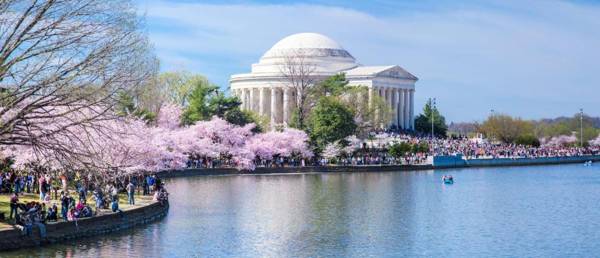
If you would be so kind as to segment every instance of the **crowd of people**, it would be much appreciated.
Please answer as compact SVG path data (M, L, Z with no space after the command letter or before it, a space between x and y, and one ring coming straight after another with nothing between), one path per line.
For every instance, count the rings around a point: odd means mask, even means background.
M331 165L344 166L379 165L416 165L429 163L432 156L453 155L459 155L466 159L518 158L563 157L589 155L600 155L600 146L592 146L582 147L563 145L543 145L538 147L492 142L485 139L461 137L435 138L390 132L379 132L364 140L352 143L357 146L350 146L350 151L344 151L335 157L316 156L311 158L287 157L275 157L270 160L256 158L255 163L256 167L287 167L310 166L327 166ZM390 144L404 142L414 145L425 144L430 147L428 152L407 152L401 157L393 157L388 151ZM195 158L188 161L188 168L214 168L231 167L228 160Z
M77 173L72 179L64 174L52 176L48 173L21 173L17 171L0 172L0 189L1 193L10 195L10 212L5 220L22 226L24 233L30 235L33 227L39 227L42 238L46 232L45 226L46 222L75 221L82 218L90 217L109 212L122 212L119 206L119 193L124 193L128 195L127 203L135 206L135 195L153 195L154 200L164 203L168 200L168 194L160 178L155 175L143 175L117 178L105 184L99 184L91 177L84 177ZM88 204L91 199L95 205ZM31 197L38 199L33 202ZM25 194L29 198L22 198Z
M487 141L480 139L459 138L455 139L449 138L447 139L418 139L418 141L426 141L430 147L430 153L435 156L446 155L461 155L466 159L481 159L504 158L531 158L554 157L564 157L590 155L600 155L600 146L589 146L585 147L571 146L544 145L537 147L513 144L507 144Z

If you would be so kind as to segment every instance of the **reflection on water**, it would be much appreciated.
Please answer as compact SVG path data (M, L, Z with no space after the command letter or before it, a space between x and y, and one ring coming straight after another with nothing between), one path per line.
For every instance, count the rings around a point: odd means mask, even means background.
M414 172L224 176L181 178L167 180L171 202L170 214L161 221L136 229L64 244L0 254L5 257L196 257L202 256L223 257L256 256L279 257L350 256L360 257L437 256L586 256L600 252L600 203L600 167L584 167L580 165L472 169ZM456 181L455 185L442 185L440 177L447 173L453 174Z

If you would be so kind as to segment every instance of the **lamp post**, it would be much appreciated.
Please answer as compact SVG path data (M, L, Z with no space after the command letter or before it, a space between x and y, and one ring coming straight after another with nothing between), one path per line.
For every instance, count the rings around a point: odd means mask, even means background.
M584 109L580 108L580 147L583 147L583 110Z
M490 141L492 141L494 137L493 136L493 130L496 128L492 128L490 132L489 138L490 136ZM489 110L491 111L491 113L490 118L493 119L494 117L494 111L495 113L494 109ZM491 120L488 121L492 122ZM495 126L494 124L491 125Z
M431 137L433 140L434 136L434 117L435 113L434 113L436 102L436 98L434 98L429 100L431 105Z

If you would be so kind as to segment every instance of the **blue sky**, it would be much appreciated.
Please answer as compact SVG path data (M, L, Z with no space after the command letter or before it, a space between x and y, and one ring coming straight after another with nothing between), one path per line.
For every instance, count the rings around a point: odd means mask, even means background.
M395 1L378 0L362 1L323 0L295 1L176 1L138 0L140 11L145 14L148 32L164 71L185 70L205 75L213 82L226 89L230 74L248 72L252 63L257 62L264 52L284 36L301 32L315 32L324 34L336 40L364 65L380 65L397 64L419 77L415 99L419 112L427 98L436 96L440 110L450 122L483 120L491 110L525 118L553 117L577 113L580 107L590 115L600 116L600 3L592 1L510 1L451 1L447 0Z

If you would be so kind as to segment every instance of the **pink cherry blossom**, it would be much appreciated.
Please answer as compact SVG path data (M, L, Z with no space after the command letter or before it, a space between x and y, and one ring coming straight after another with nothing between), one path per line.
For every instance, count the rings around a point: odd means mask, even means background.
M556 136L551 138L548 142L545 143L545 145L556 146L563 146L577 142L577 137L573 135L568 136L566 135L559 135L561 136Z

